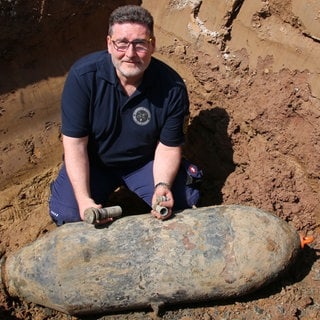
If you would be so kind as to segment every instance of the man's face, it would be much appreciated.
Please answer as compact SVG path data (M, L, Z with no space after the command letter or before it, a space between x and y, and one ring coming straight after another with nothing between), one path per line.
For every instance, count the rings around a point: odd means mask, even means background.
M140 79L148 66L155 49L155 41L153 37L152 39L146 26L144 25L133 23L125 23L123 24L115 24L112 29L112 35L107 35L107 40L108 50L111 55L113 64L120 79L126 78L128 80L133 80Z

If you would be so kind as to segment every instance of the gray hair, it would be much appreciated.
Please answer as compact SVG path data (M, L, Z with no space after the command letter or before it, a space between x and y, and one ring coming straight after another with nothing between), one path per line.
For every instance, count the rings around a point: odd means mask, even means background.
M150 33L150 37L154 35L154 31L153 29L154 25L154 21L152 16L149 11L137 5L127 5L119 7L112 12L109 18L109 25L108 34L112 36L112 28L114 24L135 23L146 25Z

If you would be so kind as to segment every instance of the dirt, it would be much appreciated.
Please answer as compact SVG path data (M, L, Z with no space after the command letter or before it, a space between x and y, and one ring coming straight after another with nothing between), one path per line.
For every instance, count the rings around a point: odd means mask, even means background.
M315 236L314 242L303 249L298 260L279 280L251 295L230 301L212 301L162 308L159 315L164 319L216 319L320 319L320 266L319 259L320 185L320 87L319 83L320 66L318 59L320 52L320 6L318 1L283 0L218 2L213 0L194 1L180 0L163 1L163 7L150 0L142 1L142 5L152 12L156 20L157 51L155 55L177 69L184 79L189 90L191 105L191 117L184 154L203 169L205 176L201 188L202 196L200 206L219 204L240 204L254 206L274 213L292 225L301 233ZM32 3L16 1L0 1L0 24L2 32L0 36L0 151L0 255L9 254L56 228L49 218L47 204L50 183L56 175L61 163L62 153L60 131L60 96L66 74L72 62L85 53L104 48L107 16L117 5L131 3L140 5L141 1L42 1ZM53 310L0 295L0 319L77 319ZM146 213L146 208L138 199L124 190L117 191L111 200L123 206L127 214ZM89 319L151 319L155 317L151 310L117 315L94 316Z

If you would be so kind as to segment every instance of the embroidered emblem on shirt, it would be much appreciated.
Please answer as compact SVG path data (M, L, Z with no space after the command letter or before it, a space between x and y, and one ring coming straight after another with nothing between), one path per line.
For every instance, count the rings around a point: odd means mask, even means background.
M143 107L137 107L133 113L133 119L136 124L143 126L149 123L151 119L151 114L149 110L147 108Z

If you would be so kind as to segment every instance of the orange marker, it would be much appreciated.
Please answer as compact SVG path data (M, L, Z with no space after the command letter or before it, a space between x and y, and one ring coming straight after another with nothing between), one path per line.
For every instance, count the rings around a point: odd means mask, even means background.
M300 236L301 248L303 249L305 245L312 243L314 241L314 237L312 236L303 236L301 233Z

